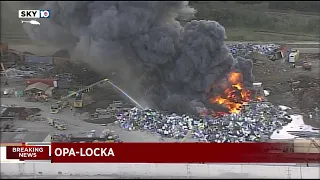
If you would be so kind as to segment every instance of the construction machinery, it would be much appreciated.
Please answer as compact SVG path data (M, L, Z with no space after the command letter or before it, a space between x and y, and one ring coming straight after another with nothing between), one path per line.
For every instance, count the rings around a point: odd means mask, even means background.
M48 96L43 93L44 92L38 91L40 92L37 92L35 97L37 101L43 102L47 102L48 100Z
M56 114L61 110L61 106L60 106L59 102L52 104L50 108L50 113L52 114Z
M83 88L81 88L78 90L73 92L68 95L61 98L60 101L53 103L50 108L51 109L51 113L54 114L55 114L59 112L69 104L67 100L71 97L77 94L82 93L82 92L95 86L109 81L109 79L105 79L101 80L97 82ZM82 101L81 105L82 103L81 108L83 104L83 102Z
M120 140L119 135L116 134L115 131L111 131L108 129L106 129L102 131L100 135L100 138L105 139L105 142L119 142Z
M60 120L56 119L53 120L53 125L56 129L61 130L66 130L67 128L67 127L66 123ZM51 125L50 122L49 124Z
M65 123L60 123L57 129L60 130L67 130L67 127Z
M48 96L43 93L44 92L39 91L39 92L32 94L26 96L25 101L28 102L37 102L35 101L43 102L47 102L48 100Z
M269 55L269 59L272 61L279 60L283 58L284 58L284 56L283 52L279 49Z
M78 92L80 93L77 93L74 101L73 106L76 108L80 108L84 106L84 94L82 92Z
M107 113L107 109L97 108L96 109L96 113L103 115L106 115Z
M50 109L50 113L52 114L56 114L60 112L60 110L61 110L66 107L67 107L68 103L67 101L59 101L57 102L56 102L52 104L51 103Z
M49 118L48 116L47 121L48 119L48 124L51 126L55 125L54 124L54 119L53 118Z

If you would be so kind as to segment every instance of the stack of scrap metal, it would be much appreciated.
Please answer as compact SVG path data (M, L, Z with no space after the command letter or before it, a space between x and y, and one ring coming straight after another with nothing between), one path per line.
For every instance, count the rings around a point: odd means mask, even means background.
M260 102L258 103L248 103L244 109L238 114L220 114L214 117L210 116L201 117L185 115L170 114L151 109L142 110L137 108L133 108L127 113L119 113L117 116L117 123L124 129L131 131L136 130L149 131L160 135L163 137L180 139L185 137L190 130L193 132L193 137L200 141L211 142L237 142L262 141L262 138L269 137L271 136L273 132L288 124L292 120L286 112L275 106L267 102Z

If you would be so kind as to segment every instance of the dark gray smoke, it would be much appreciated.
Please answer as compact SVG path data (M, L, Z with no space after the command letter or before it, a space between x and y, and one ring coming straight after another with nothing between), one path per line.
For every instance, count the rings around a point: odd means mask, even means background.
M75 58L85 61L102 74L115 73L114 81L140 101L145 101L149 107L182 112L191 112L195 110L194 106L205 106L207 102L206 92L212 85L228 75L232 68L242 72L246 83L250 85L252 81L252 62L241 58L235 60L229 53L228 47L224 44L225 30L218 22L205 20L188 22L183 28L177 20L193 16L195 10L189 7L187 2L178 1L168 2L160 2L152 1L148 2L102 1L78 1L65 2L49 1L40 9L49 9L51 13L51 19L45 19L41 21L41 25L37 27L25 25L26 30L31 38L51 43L63 48L68 48Z

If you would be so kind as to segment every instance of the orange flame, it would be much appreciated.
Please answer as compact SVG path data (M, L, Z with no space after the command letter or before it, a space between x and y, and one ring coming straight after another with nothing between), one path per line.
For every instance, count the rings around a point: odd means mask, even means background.
M250 101L251 97L251 91L244 89L244 87L242 83L242 74L237 72L231 72L228 77L228 81L231 85L231 86L225 89L223 95L219 95L215 97L210 98L210 102L222 105L227 108L228 108L230 113L240 113L243 103L248 102Z
M232 85L239 83L241 80L242 82L242 74L237 72L233 72L231 73L230 74L228 80L231 84L234 84Z
M257 101L263 101L265 99L261 96L259 96L255 99L257 99Z
M213 112L213 115L216 117L223 116L228 113L222 112Z
M242 84L235 84L231 86L235 88L237 88L235 89L242 90L243 89Z

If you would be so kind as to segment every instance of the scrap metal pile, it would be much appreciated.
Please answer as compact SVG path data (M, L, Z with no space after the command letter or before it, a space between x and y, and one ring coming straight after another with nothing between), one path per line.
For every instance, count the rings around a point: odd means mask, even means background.
M204 142L245 142L260 141L270 137L272 133L291 122L290 116L284 111L268 102L250 102L244 106L241 112L228 114L227 113L216 115L201 117L182 115L170 114L151 109L142 110L137 108L134 108L127 112L121 113L117 116L117 121L123 129L132 130L143 130L150 131L163 137L180 139L185 137L189 131L192 131L192 137Z
M13 68L8 68L10 69L7 69L3 72L5 73L7 77L32 77L37 75L37 72L35 71L25 71Z
M230 52L233 56L234 57L238 57L238 56L242 57L246 57L249 54L253 52L258 52L259 54L266 55L267 57L272 55L274 52L280 48L280 46L275 44L259 44L255 45L250 43L244 43L246 44L240 43L236 44L228 44L228 46L230 50Z

